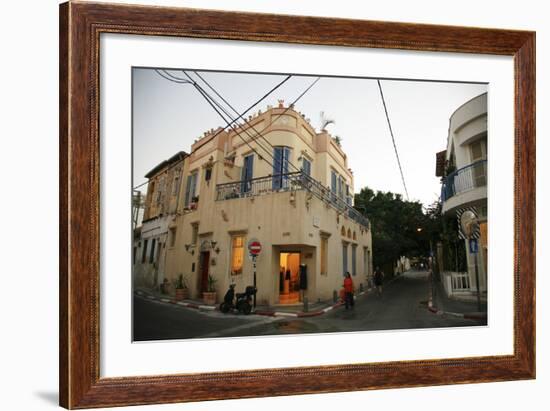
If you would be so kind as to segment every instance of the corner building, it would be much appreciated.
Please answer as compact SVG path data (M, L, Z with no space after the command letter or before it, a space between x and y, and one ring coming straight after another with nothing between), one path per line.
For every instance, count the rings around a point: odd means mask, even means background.
M184 164L178 211L168 229L164 278L174 282L180 274L184 275L192 298L198 298L207 290L209 274L214 278L218 302L233 282L238 293L253 282L253 264L248 255L247 243L252 239L260 240L262 250L257 262L258 304L299 304L305 296L309 302L328 301L341 289L344 272L352 274L356 287L366 283L372 272L372 238L368 219L353 208L353 172L348 168L347 157L336 140L326 131L316 132L304 115L280 101L278 107L269 106L266 112L260 111L232 129L212 129L195 141Z

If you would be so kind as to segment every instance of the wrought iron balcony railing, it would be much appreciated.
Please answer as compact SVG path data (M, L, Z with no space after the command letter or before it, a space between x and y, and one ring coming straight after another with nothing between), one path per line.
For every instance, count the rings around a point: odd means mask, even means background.
M290 173L273 175L235 182L216 185L216 201L235 199L293 190L306 190L319 199L328 204L339 212L363 226L367 229L370 227L368 218L347 203L347 201L336 194L316 180L301 171Z
M482 187L487 185L487 160L481 160L464 167L453 172L444 178L442 185L441 200L445 201L456 195L469 191L478 187Z

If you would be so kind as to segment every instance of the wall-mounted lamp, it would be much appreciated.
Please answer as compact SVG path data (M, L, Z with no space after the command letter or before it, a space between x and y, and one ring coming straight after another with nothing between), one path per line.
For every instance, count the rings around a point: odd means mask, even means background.
M211 240L210 243L212 249L215 249L216 247L217 241Z

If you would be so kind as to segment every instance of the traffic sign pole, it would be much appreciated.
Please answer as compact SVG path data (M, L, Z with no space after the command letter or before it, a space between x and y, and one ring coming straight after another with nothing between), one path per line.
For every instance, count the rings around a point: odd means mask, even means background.
M256 266L256 256L254 256L253 261L253 279L254 293L253 306L255 310L256 308L256 289L257 285Z
M248 243L248 249L250 257L253 263L253 282L254 292L253 305L255 311L257 302L257 285L256 262L257 258L262 250L261 242L256 239L251 239Z

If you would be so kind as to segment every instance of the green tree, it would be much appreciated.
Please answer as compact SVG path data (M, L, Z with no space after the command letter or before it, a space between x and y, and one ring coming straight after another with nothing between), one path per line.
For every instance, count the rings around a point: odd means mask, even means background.
M417 201L408 201L403 199L401 195L390 192L375 191L365 186L355 197L355 208L367 216L371 222L373 242L373 261L375 266L388 267L396 262L399 257L404 255L410 258L418 257L425 258L430 254L430 239L434 245L440 231L440 205L434 203L425 211L421 203Z

